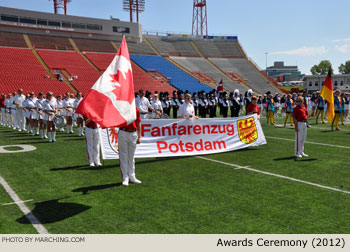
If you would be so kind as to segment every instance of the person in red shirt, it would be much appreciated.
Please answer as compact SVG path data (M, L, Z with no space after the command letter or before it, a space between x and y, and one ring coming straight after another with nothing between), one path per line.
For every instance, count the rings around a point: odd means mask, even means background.
M142 182L136 178L135 171L135 163L134 156L136 148L136 145L141 143L141 118L139 109L136 106L136 120L128 125L124 127L119 128L118 136L119 158L121 173L123 181L121 185L128 186L129 182L139 184Z
M89 164L92 167L96 165L97 166L103 166L100 162L100 139L98 131L98 125L93 121L89 118L84 117L86 128L85 132L86 138L86 145Z
M304 144L306 139L307 133L307 119L312 115L307 115L307 113L306 109L304 105L304 97L300 96L297 99L297 105L293 110L293 117L295 128L295 156L298 158L303 157L307 157L308 155L304 153Z
M260 119L260 109L257 104L257 97L255 96L254 95L251 99L251 103L247 106L246 113L246 115L257 114L257 117L259 121Z
M0 123L1 125L5 125L6 123L5 117L6 119L5 112L5 97L4 93L1 93L0 100L0 110L1 108L0 115L1 118Z

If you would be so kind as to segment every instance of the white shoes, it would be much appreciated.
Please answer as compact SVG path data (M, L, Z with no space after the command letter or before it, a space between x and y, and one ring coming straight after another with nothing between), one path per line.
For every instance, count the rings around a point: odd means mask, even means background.
M94 163L90 163L90 167L94 167L96 165Z
M303 152L301 155L304 157L308 157L310 155L308 155Z
M103 165L99 162L94 164L96 164L96 166L101 166Z
M123 178L122 185L124 186L128 186L129 184L129 178L125 178L124 180Z
M130 178L130 182L136 184L141 184L142 182L135 177L136 178Z
M303 156L300 154L295 155L296 158L301 158Z

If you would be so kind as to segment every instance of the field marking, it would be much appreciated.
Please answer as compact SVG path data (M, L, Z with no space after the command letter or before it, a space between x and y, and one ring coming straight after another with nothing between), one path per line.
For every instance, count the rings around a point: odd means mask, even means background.
M240 167L240 169L243 169L267 175L285 179L288 180L305 184L324 189L333 190L331 191L341 192L346 194L350 194L350 191L347 191L331 187L318 184L302 180L286 176L268 172L255 169L249 167L245 167L234 164L207 158L200 156L196 156L196 158L197 158L222 164L235 167Z
M315 142L305 141L305 143L319 145L333 147L341 148L350 149L350 146L333 145L331 144L321 143ZM289 141L295 142L295 139L281 138L277 137L265 136L265 138L269 138L273 139Z
M40 235L41 234L48 234L48 232L47 230L34 215L23 202L19 197L1 176L0 177L0 182L3 187L15 203L20 209L24 214L25 216L30 222Z
M16 202L14 202L2 204L2 206L13 205L13 204L22 203L33 201L33 199L29 199L31 200L27 200Z
M7 145L3 146L0 146L0 153L17 153L33 151L37 149L35 146L29 145ZM6 147L18 147L23 149L20 150L5 150Z

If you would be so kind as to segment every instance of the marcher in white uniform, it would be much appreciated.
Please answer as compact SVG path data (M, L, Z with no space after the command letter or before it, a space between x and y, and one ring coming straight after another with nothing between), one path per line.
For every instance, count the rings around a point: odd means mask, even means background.
M26 107L28 115L27 115L30 122L30 126L33 137L35 135L39 135L38 128L38 122L36 118L37 118L36 105L37 98L35 96L34 92L31 92L30 95L29 99L27 100Z
M12 124L11 115L11 102L12 94L8 94L6 100L5 98L6 118L6 126L10 127L10 129Z
M27 130L27 134L30 134L32 131L30 123L30 111L28 109L27 104L30 97L30 96L29 92L26 96L25 94L26 98L22 103L23 111L23 112L25 119L25 127Z
M69 94L69 96L67 96L63 104L66 111L66 122L67 134L74 133L73 128L73 122L72 118L73 114L74 98L74 94Z
M195 115L194 108L194 107L191 102L191 95L187 93L185 96L185 102L179 107L178 118L183 118L187 119L192 118L198 119L199 117Z
M84 120L83 115L76 113L74 113L74 116L76 120L78 129L78 136L84 136L83 129ZM74 110L75 112L78 107L79 103L81 102L83 98L82 97L82 93L79 92L77 95L77 97L74 102L73 107Z
M56 130L55 125L53 122L53 120L55 116L57 113L57 107L56 98L53 97L53 93L52 92L48 92L47 95L47 99L44 101L43 106L43 110L45 114L44 119L45 121L46 119L47 126L47 130L49 138L49 142L56 142L56 138L55 140L56 134Z
M62 95L59 95L55 98L57 99L56 104L57 102L57 115L60 116L65 116L65 112L62 98ZM64 132L64 130L65 124L58 129L62 132Z
M155 119L160 119L160 117L163 113L162 103L161 102L158 98L158 94L154 94L154 99L152 101L151 105L154 111L153 113L152 111L152 118Z
M122 185L128 186L129 181L136 184L140 184L142 182L136 178L135 171L135 163L134 156L136 148L136 145L141 143L141 120L140 113L138 108L136 108L136 120L125 127L119 127L118 137L119 157L120 167L122 175Z
M85 118L86 130L85 128L86 140L86 145L88 157L89 165L92 167L96 165L97 166L103 166L100 162L100 139L98 131L98 127L96 123L90 119L89 118Z
M143 89L139 90L139 94L140 96L135 99L136 105L136 106L139 110L141 115L141 119L148 119L148 112L149 108L153 113L154 111L154 110L150 104L149 100L144 96L145 94Z
M43 121L44 117L44 115L43 108L44 110L43 104L45 100L44 94L40 92L38 95L38 98L35 104L37 113L36 116L36 118L38 121L40 131L41 139L47 139L47 130L45 125Z
M25 116L23 106L22 104L25 99L26 99L25 95L23 95L23 89L19 89L18 91L18 95L14 96L14 98L13 102L16 106L17 107L16 114L16 121L17 125L16 125L19 131L25 130Z
M18 129L17 126L18 126L17 119L17 107L14 103L14 97L17 95L16 92L14 92L10 101L11 105L11 109L12 125L13 129Z

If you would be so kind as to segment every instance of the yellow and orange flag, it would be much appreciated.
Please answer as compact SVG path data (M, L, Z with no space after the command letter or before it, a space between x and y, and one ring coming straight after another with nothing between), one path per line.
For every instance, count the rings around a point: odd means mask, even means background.
M335 115L334 112L334 103L333 88L333 84L331 74L331 72L330 69L326 78L320 94L320 96L324 98L327 102L327 112L328 122L331 124Z

